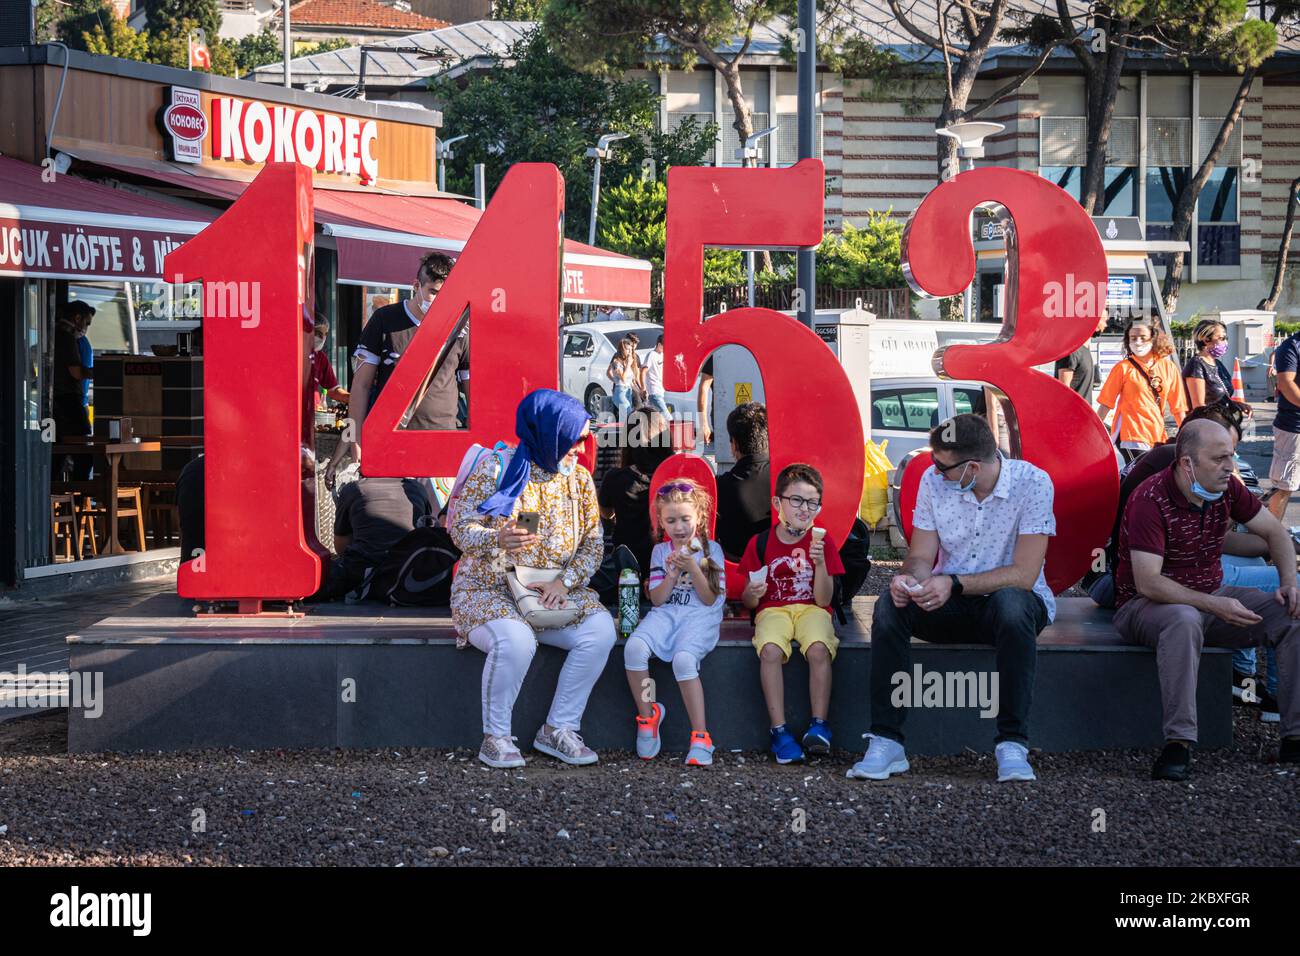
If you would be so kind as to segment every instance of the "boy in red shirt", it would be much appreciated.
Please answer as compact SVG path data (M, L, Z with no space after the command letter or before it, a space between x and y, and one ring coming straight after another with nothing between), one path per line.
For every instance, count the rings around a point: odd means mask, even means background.
M761 682L771 724L772 751L780 765L803 760L804 750L816 754L830 753L831 731L827 722L831 685L831 667L838 645L830 612L835 576L845 573L836 544L823 530L812 525L822 505L823 480L816 468L798 462L783 469L778 476L771 509L779 518L774 528L751 538L738 568L749 577L742 597L746 607L756 611L754 645L760 657ZM782 668L790 658L793 642L797 642L809 665L812 721L800 745L786 728Z

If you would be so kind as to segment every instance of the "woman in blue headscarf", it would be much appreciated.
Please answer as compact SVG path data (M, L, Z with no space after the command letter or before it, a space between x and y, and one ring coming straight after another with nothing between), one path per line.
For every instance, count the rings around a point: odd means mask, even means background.
M517 410L518 445L504 458L487 454L468 477L459 498L450 535L463 554L452 589L451 607L460 647L470 644L487 654L482 681L484 738L478 759L495 768L523 767L524 761L510 731L513 706L539 641L568 652L547 719L534 740L534 749L576 766L597 762L597 755L585 746L578 731L590 692L607 662L616 637L613 619L588 584L603 557L603 535L593 478L576 460L591 425L583 403L560 392L543 389L526 395ZM580 608L581 618L569 627L535 631L521 618L506 583L506 571L514 566L565 569L557 579L538 588L546 607L559 607L567 600ZM516 522L517 515L529 512L539 514L537 533L529 533Z

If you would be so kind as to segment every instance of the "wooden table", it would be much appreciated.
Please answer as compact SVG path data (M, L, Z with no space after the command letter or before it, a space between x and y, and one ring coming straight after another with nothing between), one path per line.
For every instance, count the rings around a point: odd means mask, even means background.
M163 447L158 441L137 441L127 442L87 438L69 438L55 443L51 449L54 455L90 453L107 458L108 470L104 480L107 484L106 499L108 538L106 547L101 551L101 555L117 555L125 553L119 542L117 513L118 507L119 467L123 456L130 454L157 452ZM139 547L144 551L146 544L142 540Z

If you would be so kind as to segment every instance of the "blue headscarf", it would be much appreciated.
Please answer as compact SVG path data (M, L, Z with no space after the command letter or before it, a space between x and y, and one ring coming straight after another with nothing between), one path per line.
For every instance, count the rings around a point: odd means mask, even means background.
M494 495L480 505L476 511L488 515L509 516L529 479L533 463L550 472L557 472L561 461L578 441L590 418L583 404L572 396L551 389L538 389L527 395L517 408L516 432L520 441Z

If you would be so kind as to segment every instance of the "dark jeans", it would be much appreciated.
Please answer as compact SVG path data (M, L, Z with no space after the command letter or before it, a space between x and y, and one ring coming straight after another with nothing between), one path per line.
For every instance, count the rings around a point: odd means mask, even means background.
M82 403L80 396L56 396L53 405L55 428L55 440L60 441L70 437L91 436L92 430L87 407ZM54 482L61 480L61 473L66 467L70 469L70 481L85 481L91 478L93 471L93 456L89 454L55 455L52 464Z
M1048 623L1047 607L1034 592L1018 588L1005 588L988 595L951 597L943 607L927 612L911 601L903 608L896 608L887 592L876 601L871 630L872 661L870 682L872 733L902 743L906 708L894 706L891 699L894 691L893 674L912 673L910 637L936 643L978 643L996 646L999 698L996 744L1008 740L1028 744L1028 722L1036 660L1036 637Z
M343 554L330 559L325 566L322 585L315 594L305 600L309 603L335 601L343 598L363 582L367 572L374 563L348 549Z

